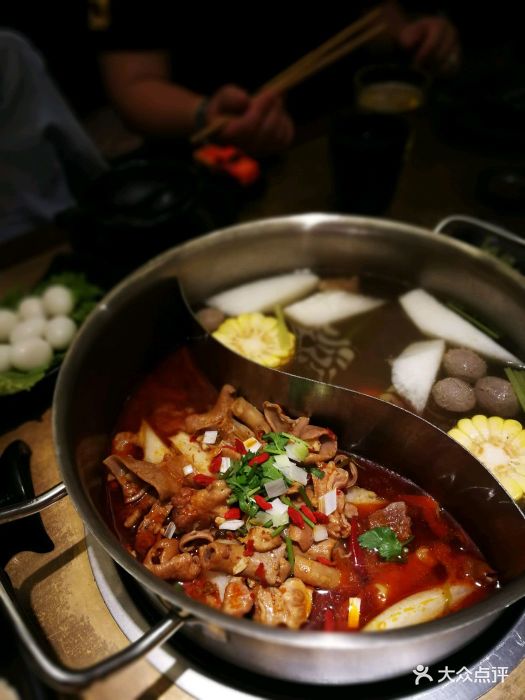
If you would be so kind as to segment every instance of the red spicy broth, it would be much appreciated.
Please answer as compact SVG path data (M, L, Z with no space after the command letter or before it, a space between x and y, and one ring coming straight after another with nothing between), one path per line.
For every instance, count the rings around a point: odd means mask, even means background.
M329 564L341 571L340 586L331 590L313 589L311 612L302 628L314 630L348 630L348 613L349 597L361 598L359 629L384 610L407 596L435 587L467 581L473 585L472 592L453 609L462 609L486 597L497 584L496 577L475 545L461 527L447 514L442 511L436 501L411 482L385 468L360 457L354 457L358 470L358 487L375 493L382 501L356 505L357 515L351 518L352 528L350 536L337 543L337 554ZM117 423L118 442L114 442L113 454L131 455L139 460L143 456L131 439L125 438L139 430L142 421L146 420L162 439L166 439L182 428L187 415L209 411L217 397L217 392L197 370L188 351L182 349L167 358L152 372L141 381L124 406ZM403 501L411 522L411 538L401 561L382 561L376 553L358 545L358 536L370 529L369 518L385 505ZM140 561L161 536L158 531L139 531L139 521L133 522L134 512L152 496L149 490L137 501L125 505L120 485L110 477L107 482L107 518L125 547ZM214 607L220 607L220 599L215 586L202 574L193 580L184 582L184 589L189 596ZM226 538L232 538L232 533L226 533Z

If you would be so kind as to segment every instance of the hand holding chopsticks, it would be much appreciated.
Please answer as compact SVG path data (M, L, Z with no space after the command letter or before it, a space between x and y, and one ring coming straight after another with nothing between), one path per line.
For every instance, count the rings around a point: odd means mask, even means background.
M385 24L379 21L381 10L376 8L332 37L315 49L304 56L266 83L259 89L257 94L270 91L280 94L284 93L335 62L341 59L352 51L370 41L385 30ZM191 143L199 143L216 133L233 118L225 114L193 135L191 139Z

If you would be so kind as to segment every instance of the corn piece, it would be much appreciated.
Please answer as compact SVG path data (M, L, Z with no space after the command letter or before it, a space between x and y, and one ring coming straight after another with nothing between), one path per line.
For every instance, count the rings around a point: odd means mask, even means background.
M235 352L262 365L270 367L277 367L286 363L292 358L295 351L295 335L283 328L275 317L265 316L260 313L247 313L225 320L213 334L217 340Z

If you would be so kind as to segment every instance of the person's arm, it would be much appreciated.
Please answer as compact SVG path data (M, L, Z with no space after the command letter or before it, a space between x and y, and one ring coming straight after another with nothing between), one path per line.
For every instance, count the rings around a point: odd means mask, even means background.
M188 136L197 129L226 115L230 120L218 135L229 142L259 155L278 151L288 146L293 138L293 124L285 110L281 97L270 92L251 97L238 86L226 85L218 89L206 102L202 123L196 125L196 117L205 97L185 87L171 82L169 56L165 51L118 52L105 52L100 58L102 74L110 98L120 114L132 128L143 133L164 136Z
M203 96L188 89L171 82L170 75L169 56L167 52L159 51L113 51L103 53L100 58L101 70L109 97L120 114L132 128L140 132L168 136L190 134L195 126L195 117Z

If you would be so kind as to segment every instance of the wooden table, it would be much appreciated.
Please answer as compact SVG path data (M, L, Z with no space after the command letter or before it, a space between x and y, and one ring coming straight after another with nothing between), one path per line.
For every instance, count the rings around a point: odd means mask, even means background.
M86 552L83 524L68 498L41 514L44 524L55 545L54 551L45 555L23 552L12 559L7 569L24 605L32 609L40 626L59 658L75 668L90 664L125 646L127 641L108 612L93 579ZM434 161L425 149L431 148L431 135L422 131L421 147L406 164L396 197L389 212L390 217L430 226L453 210L479 214L471 199L458 197L456 164L461 161L460 153L448 152L449 166L442 159ZM251 204L244 213L244 219L308 211L324 211L329 207L331 190L326 139L321 136L298 146L274 169L264 198ZM82 693L82 697L91 700L111 700L115 697L130 699L140 698L187 699L188 695L159 674L148 662L143 660ZM0 438L0 451L15 438L26 440L33 450L32 472L36 493L41 492L60 481L51 438L50 410L39 421L26 423ZM60 247L62 239L60 232L47 232L49 250L13 265L17 247L10 247L10 259L0 256L0 295L12 286L30 286L38 279ZM521 700L525 694L525 661L505 681L486 695L487 700ZM28 249L22 244L18 248L18 254ZM42 239L37 239L41 248L45 246ZM510 227L513 221L502 221Z

